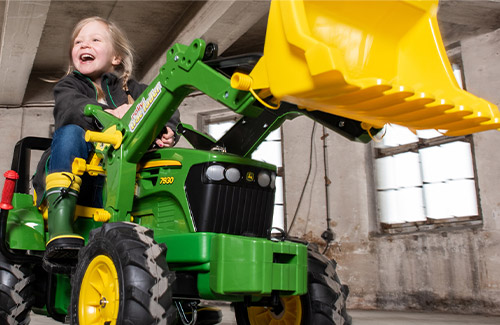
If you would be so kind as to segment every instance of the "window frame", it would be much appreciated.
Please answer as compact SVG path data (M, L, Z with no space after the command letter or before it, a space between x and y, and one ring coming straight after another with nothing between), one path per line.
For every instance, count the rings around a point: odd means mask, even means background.
M390 234L394 234L425 231L440 230L444 228L451 228L464 227L469 228L482 226L483 222L483 216L481 208L476 158L475 157L474 140L472 135L464 135L466 136L451 137L443 136L427 139L419 138L419 141L412 143L394 147L380 148L376 148L373 144L373 160L388 157L407 152L419 153L419 150L454 142L460 141L470 143L471 155L477 206L478 212L477 216L467 216L442 219L432 219L428 218L424 221L418 221L395 223L385 223L380 220L380 212L376 213L378 227L381 233ZM376 198L377 210L378 212L379 205L378 198ZM379 191L374 184L375 194Z
M229 110L225 109L218 109L202 112L197 113L197 129L207 134L208 134L208 124L215 123L228 121L232 121L236 122L239 118L243 117L241 115Z

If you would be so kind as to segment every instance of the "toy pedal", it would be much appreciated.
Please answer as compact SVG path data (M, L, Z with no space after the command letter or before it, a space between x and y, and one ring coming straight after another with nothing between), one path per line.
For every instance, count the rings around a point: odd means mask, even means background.
M80 248L84 246L84 239L76 237L60 237L49 242L44 253L43 263L43 267L47 272L58 273L70 273L72 268L76 263L78 259L78 255Z
M77 237L61 237L54 239L48 243L45 251L44 258L56 260L61 259L77 259L78 255L79 249L84 246L84 242L83 238Z
M206 306L198 306L197 311L197 316L196 325L206 325L219 324L222 320L222 312L220 308L212 306L208 306L204 305Z

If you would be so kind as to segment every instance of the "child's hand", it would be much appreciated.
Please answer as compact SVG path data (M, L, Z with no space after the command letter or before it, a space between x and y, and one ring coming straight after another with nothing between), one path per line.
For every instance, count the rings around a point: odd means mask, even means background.
M164 147L173 147L173 146L175 143L175 134L172 130L172 129L168 127L166 128L167 132L162 134L160 138L155 140L156 145L161 148Z
M114 109L106 109L105 112L109 113L116 117L121 119L132 105L133 104L124 104Z

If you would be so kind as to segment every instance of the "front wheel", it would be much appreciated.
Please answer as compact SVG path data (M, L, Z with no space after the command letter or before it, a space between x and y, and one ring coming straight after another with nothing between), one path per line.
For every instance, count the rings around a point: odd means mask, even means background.
M176 316L176 310L172 303L172 293L171 284L174 278L173 273L169 272L166 260L166 245L155 243L151 230L131 223L110 223L92 231L90 235L88 245L81 249L76 270L72 280L72 287L70 309L71 324L172 324Z
M308 292L302 296L296 296L280 297L281 307L277 308L254 306L249 307L242 303L235 303L235 314L238 325L306 325L310 324L319 325L351 325L351 319L346 310L346 301L348 293L348 287L341 284L336 272L336 261L330 260L320 253L315 246L310 245L308 248Z

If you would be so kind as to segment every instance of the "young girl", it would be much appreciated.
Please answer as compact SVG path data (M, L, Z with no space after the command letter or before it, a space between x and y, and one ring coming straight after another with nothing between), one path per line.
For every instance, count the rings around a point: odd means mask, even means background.
M54 110L55 126L46 182L46 196L48 207L48 221L49 239L45 254L46 260L55 262L59 259L75 258L79 248L84 245L84 239L73 231L73 216L79 193L83 194L78 201L81 205L102 206L101 192L98 188L100 183L102 188L102 178L84 176L84 181L79 177L71 173L71 166L75 157L88 159L93 146L85 141L84 136L86 130L98 131L102 128L96 119L84 115L83 111L87 104L100 105L104 110L120 119L147 87L130 78L133 66L133 54L128 40L116 25L99 17L92 17L80 21L75 27L71 38L70 57L71 62L66 76L57 83L54 89L55 105ZM174 131L179 121L179 114L177 110L155 142L158 147L172 147L179 138ZM87 193L94 197L83 198Z

